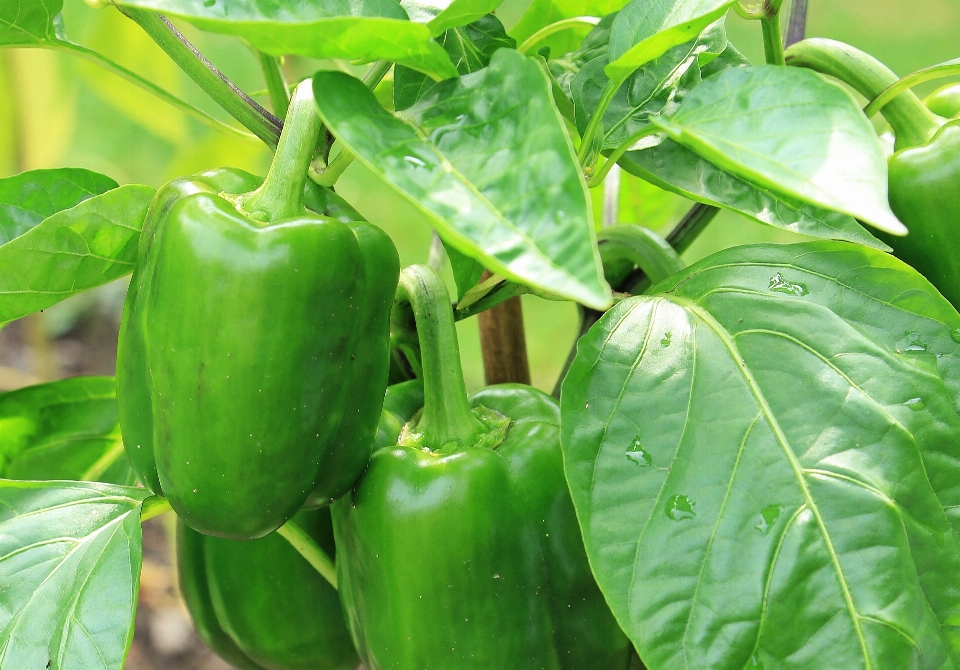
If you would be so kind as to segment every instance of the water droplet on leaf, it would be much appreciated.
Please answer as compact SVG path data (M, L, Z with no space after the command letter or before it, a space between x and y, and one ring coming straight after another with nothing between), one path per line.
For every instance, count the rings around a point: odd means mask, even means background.
M784 293L798 297L803 296L808 294L808 290L803 284L795 283L788 281L778 272L775 276L770 278L769 283L768 290L772 292Z
M925 409L925 403L920 397L916 397L910 399L903 403L907 407L914 411L920 411Z
M905 352L923 352L927 351L927 345L922 341L920 332L915 331L904 332L904 336L897 344L897 350Z
M759 524L754 528L762 535L766 535L770 529L776 522L779 517L782 508L778 505L774 504L766 507L761 510L761 519Z
M638 436L627 450L626 455L629 460L641 467L649 467L652 463L652 456L642 447L640 438Z
M671 520L680 521L693 518L696 514L693 509L695 503L690 500L686 495L674 495L669 499L666 510L666 514Z

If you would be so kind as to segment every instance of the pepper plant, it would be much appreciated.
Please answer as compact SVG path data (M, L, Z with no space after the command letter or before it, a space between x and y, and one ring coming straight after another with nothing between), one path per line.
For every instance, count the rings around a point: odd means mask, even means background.
M94 61L228 133L253 135L277 152L265 179L217 164L156 190L77 167L35 170L0 179L0 322L5 324L132 273L120 336L117 378L77 377L0 394L0 670L121 668L131 641L141 562L141 522L163 513L177 513L180 587L199 633L218 654L240 669L398 670L767 668L957 668L960 664L960 134L960 94L954 84L921 101L912 86L960 72L960 60L932 65L902 79L870 55L843 43L803 36L806 2L715 0L534 0L509 31L498 17L499 0L251 2L247 0L112 0L90 5L131 19L237 123L224 124L129 69L69 39L60 0L0 0L0 47L59 49ZM552 396L529 387L515 298L524 293L580 305L581 334ZM391 239L336 190L350 163L362 163L387 190L413 205L436 230L430 265L400 269ZM595 220L593 202L616 192L620 170L692 202L665 239L644 225ZM174 26L185 23L246 42L262 66L271 112L221 74ZM810 238L800 243L738 245L686 267L680 256L722 209ZM519 362L474 397L466 396L454 321L481 318L488 371L498 356ZM760 22L766 63L750 63L726 37L729 13ZM282 60L290 55L328 60L303 81L288 81ZM436 272L449 264L452 295Z

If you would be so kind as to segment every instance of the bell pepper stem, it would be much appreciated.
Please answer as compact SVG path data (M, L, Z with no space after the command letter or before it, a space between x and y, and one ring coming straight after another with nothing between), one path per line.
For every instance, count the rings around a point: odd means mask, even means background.
M423 446L437 450L449 443L469 444L485 429L484 425L472 412L468 399L463 374L453 312L449 296L441 278L434 270L424 265L412 265L401 272L396 301L409 304L413 312L421 347L421 356L425 396L423 413L416 428Z
M282 537L336 590L338 586L335 562L330 557L295 521L291 519L276 531Z
M304 213L303 192L309 166L316 150L317 141L322 125L314 100L311 80L306 80L297 86L290 103L275 156L263 184L256 191L239 197L238 201L243 210L255 219L268 222L294 217Z
M787 65L807 68L843 81L869 100L873 100L885 90L898 81L898 77L882 63L868 54L845 43L821 38L812 38L797 43L786 50L785 59ZM882 113L895 133L897 150L927 143L944 122L927 109L916 95L910 91L905 91L883 106Z

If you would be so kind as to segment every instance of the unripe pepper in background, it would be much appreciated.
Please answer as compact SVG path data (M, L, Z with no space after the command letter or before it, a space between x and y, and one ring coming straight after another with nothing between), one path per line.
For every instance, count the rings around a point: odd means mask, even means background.
M960 83L949 84L935 91L924 99L924 103L933 113L945 118L952 118L960 116Z
M333 587L283 538L276 534L255 541L238 541L206 536L192 530L179 521L177 538L178 568L181 592L198 632L205 643L223 659L242 670L355 670L359 662L344 621L339 598ZM335 553L329 508L299 512L294 521L331 557Z
M389 316L399 270L398 256L389 236L366 222L346 223L305 210L304 183L320 127L309 84L297 88L274 161L262 187L242 171L218 170L175 181L158 193L143 227L137 266L125 304L118 353L118 394L124 443L136 474L154 493L164 495L185 523L203 533L238 539L260 538L282 525L305 504L325 504L346 492L364 470L377 426L389 365ZM314 193L307 202L324 200Z
M956 308L960 309L960 120L947 121L927 108L912 91L906 90L880 109L896 136L895 151L888 159L889 201L892 210L909 231L905 237L896 237L875 230L876 235L893 249L894 254L924 275ZM897 81L897 76L875 58L851 46L830 39L805 39L786 50L786 64L810 68L843 81L871 100ZM948 94L934 104L947 107Z
M400 296L412 304L421 346L424 388L411 381L388 390L378 446L360 483L333 506L340 593L357 649L368 670L622 670L629 666L629 643L612 616L592 576L563 472L559 438L559 407L553 398L531 387L513 384L490 387L467 401L449 298L440 278L428 267L414 266L402 272ZM397 445L401 412L408 420L419 404L421 391L425 397L422 413L404 426Z

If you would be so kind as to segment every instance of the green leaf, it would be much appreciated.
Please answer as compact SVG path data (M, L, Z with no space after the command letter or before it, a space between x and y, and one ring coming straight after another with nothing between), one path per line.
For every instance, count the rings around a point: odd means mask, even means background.
M608 58L610 62L606 67L606 74L613 81L619 84L638 68L664 54L674 47L696 38L707 26L723 16L737 0L633 0L619 12L611 30Z
M615 149L635 133L649 125L649 117L658 114L671 115L689 92L701 83L700 59L711 59L722 53L728 45L723 18L708 27L695 39L675 47L630 75L617 91L604 113L602 121L603 137L603 149ZM577 114L577 124L582 134L597 107L604 89L609 81L604 70L608 60L604 55L586 63L573 80L570 87Z
M760 66L727 69L709 78L688 95L671 118L651 117L651 122L664 129L669 136L717 166L759 186L828 209L843 212L894 235L907 232L888 206L886 161L876 133L849 93L813 72L797 68Z
M956 668L960 639L954 631L960 600L960 439L960 373L960 316L925 279L901 262L881 252L841 242L814 242L799 245L739 247L715 254L653 288L650 295L621 301L582 340L562 392L562 440L566 472L594 573L617 618L650 668L691 668Z
M318 108L326 126L363 163L428 216L445 243L480 262L491 271L594 307L603 307L610 302L609 288L602 279L587 193L572 145L552 100L549 79L535 62L508 48L496 51L488 68L436 86L401 119L388 114L360 82L342 73L320 72L313 78Z
M386 60L402 64L427 74L436 79L455 77L456 71L442 47L432 39L430 28L423 24L410 21L400 4L393 0L365 0L361 2L346 0L320 0L297 3L269 3L256 0L225 0L209 3L204 0L117 0L117 4L153 11L185 19L203 30L242 37L262 52L278 56L290 54L317 58L338 58L363 62Z
M533 0L510 33L521 44L544 27L562 20L582 16L604 17L621 9L628 0ZM585 35L590 31L590 27L585 24L582 28L564 31L549 36L542 44L548 46L553 54L566 54L577 49Z
M118 187L117 183L109 177L85 169L61 168L48 170L34 170L0 180L0 246L28 231L45 219L62 210L71 208L89 198Z
M757 187L737 176L718 168L669 138L659 144L644 149L627 152L618 162L628 172L660 187L696 201L730 210L759 222L796 233L815 237L849 241L885 251L890 248L871 234L852 217L846 214L815 206L772 190Z
M0 0L0 46L39 46L58 41L54 21L62 9L62 0Z
M151 494L143 489L91 483L1 481L0 486L0 581L4 586L0 593L0 667L4 670L74 670L121 670L133 633L133 619L139 583L142 551L139 512L142 501Z
M504 0L401 0L401 4L412 21L426 23L435 37L451 29L472 23L491 13L501 4Z
M444 244L445 249L451 268L457 290L457 302L461 300L465 293L477 285L483 273L484 269L482 265L473 259L461 253L454 247Z
M27 480L91 480L133 486L136 480L123 451L114 379L110 377L76 377L20 389L0 394L0 476L10 479Z
M155 189L139 185L125 185L84 201L74 207L54 214L23 234L0 246L0 322L9 321L45 308L80 292L109 282L131 272L135 261L140 228Z
M461 75L477 71L487 66L493 53L500 48L513 48L517 45L512 38L508 37L499 19L492 15L488 15L475 22L465 26L447 30L438 39ZM394 69L394 104L397 111L406 109L418 101L433 83L428 77L421 73L398 64Z

